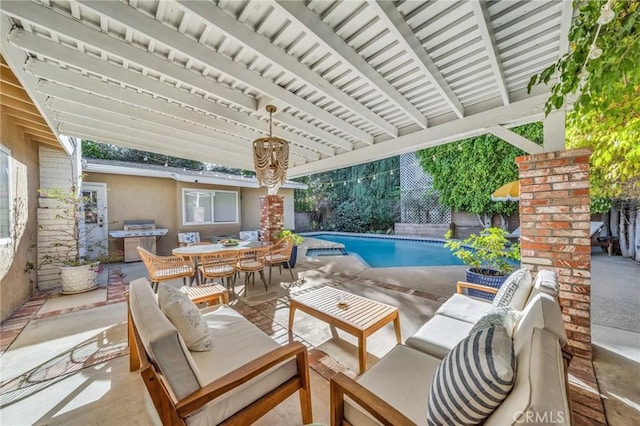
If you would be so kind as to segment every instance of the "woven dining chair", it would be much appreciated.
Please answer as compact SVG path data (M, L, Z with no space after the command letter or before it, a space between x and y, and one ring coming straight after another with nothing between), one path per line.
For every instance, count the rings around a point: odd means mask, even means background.
M207 279L213 280L220 279L224 285L224 279L227 278L226 287L230 290L231 294L235 294L235 283L236 265L238 262L238 250L226 250L212 253L204 254L200 256L200 264L198 268L205 284Z
M286 263L290 272L292 280L295 280L290 263L292 253L294 245L294 237L288 236L279 240L269 251L264 262L269 266L269 286L271 285L272 269L274 265L278 265L280 275L282 272L282 263Z
M247 294L247 289L250 277L252 279L252 285L255 285L255 273L258 272L262 278L266 292L268 289L268 285L264 274L265 262L269 247L257 247L255 248L247 248L238 250L238 261L236 265L236 270L239 272L245 272L245 297Z
M178 256L158 256L148 251L141 247L136 248L147 270L154 290L157 292L159 282L179 278L183 278L183 282L186 287L187 284L186 279L194 277L196 272L192 261Z

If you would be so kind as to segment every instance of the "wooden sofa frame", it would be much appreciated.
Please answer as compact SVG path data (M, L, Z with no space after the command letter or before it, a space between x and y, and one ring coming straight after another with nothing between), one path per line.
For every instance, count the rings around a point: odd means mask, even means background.
M225 420L219 424L227 426L243 426L254 422L298 390L303 424L313 423L307 349L301 342L292 342L265 354L249 362L201 388L181 400L177 400L167 388L167 384L147 353L136 328L128 306L128 339L130 350L130 371L139 371L163 425L185 425L188 417L209 402L288 359L295 357L298 372L295 376ZM126 295L129 306L129 292Z

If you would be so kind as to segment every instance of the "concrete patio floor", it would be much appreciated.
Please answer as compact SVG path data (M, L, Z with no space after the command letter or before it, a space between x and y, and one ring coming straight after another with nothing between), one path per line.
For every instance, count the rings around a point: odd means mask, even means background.
M100 277L101 288L92 292L69 296L44 295L28 302L34 312L27 312L16 338L6 345L7 332L19 326L13 317L3 323L3 353L0 359L0 423L4 425L45 424L83 425L128 424L161 424L138 372L129 373L126 340L126 305L121 298L124 285L116 272L126 273L125 282L147 275L141 263L111 265ZM594 365L610 425L640 424L640 265L627 259L606 256L597 249L593 251L592 274L592 309ZM331 285L400 307L403 340L415 332L454 291L456 281L464 278L465 266L418 268L369 268L353 257L301 257L295 272L305 280L299 291L319 285ZM302 313L297 313L294 328L296 339L304 342L310 349L314 422L329 424L329 388L327 378L339 370L354 376L357 369L356 339L339 331L335 334L327 325ZM231 301L232 305L278 341L285 341L288 306L282 299L273 300L260 283L248 289L250 296ZM286 425L301 424L297 396L293 395L257 422L261 425ZM368 339L368 367L372 365L395 345L393 329L389 324ZM270 290L286 293L279 284L292 281L286 269L280 276L274 268L274 282ZM240 283L235 290L243 291Z

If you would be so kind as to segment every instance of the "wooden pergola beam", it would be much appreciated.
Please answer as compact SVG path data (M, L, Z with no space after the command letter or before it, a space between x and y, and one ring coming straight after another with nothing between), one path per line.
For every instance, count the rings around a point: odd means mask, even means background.
M4 97L8 97L28 103L34 104L31 100L26 92L22 89L15 87L14 85L8 84L2 81L0 84L0 94ZM0 99L0 103L3 103Z
M50 128L44 124L37 123L17 117L11 116L13 123L21 127L42 132L49 132L53 136Z
M31 102L27 102L10 97L7 96L2 98L1 104L12 108L26 113L40 117L40 114L37 108Z
M48 132L35 129L27 127L23 127L21 126L24 132L34 136L38 136L40 137L49 139L53 141L57 141L57 139L49 130Z
M39 114L35 114L16 109L6 104L2 104L2 113L7 115L27 121L36 124L46 126L48 127L44 120Z

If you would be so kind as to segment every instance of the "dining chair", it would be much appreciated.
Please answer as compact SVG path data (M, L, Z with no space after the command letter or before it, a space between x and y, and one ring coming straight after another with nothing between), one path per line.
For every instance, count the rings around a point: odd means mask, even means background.
M183 278L183 282L185 286L187 285L186 278L194 278L196 271L192 261L179 256L158 256L148 251L141 247L136 248L148 272L150 280L155 291L157 292L159 282L179 278Z
M178 233L178 243L179 247L183 247L187 246L192 243L200 242L200 236L199 232L188 232L184 233Z
M236 271L245 273L245 297L247 294L247 289L250 277L252 280L252 285L255 285L255 273L258 272L262 278L266 292L269 288L264 275L265 262L269 247L253 247L238 250L238 261L236 265Z
M238 262L238 250L227 250L211 253L200 255L200 264L198 268L203 280L204 284L208 278L212 280L220 279L224 285L225 277L227 280L226 285L227 289L231 290L231 294L235 294L235 283L236 265Z
M294 245L294 237L288 236L282 238L272 246L266 257L265 262L269 267L269 286L271 285L272 269L273 265L278 265L280 275L282 271L282 263L286 263L290 272L292 281L294 279L293 272L290 263L292 253Z

